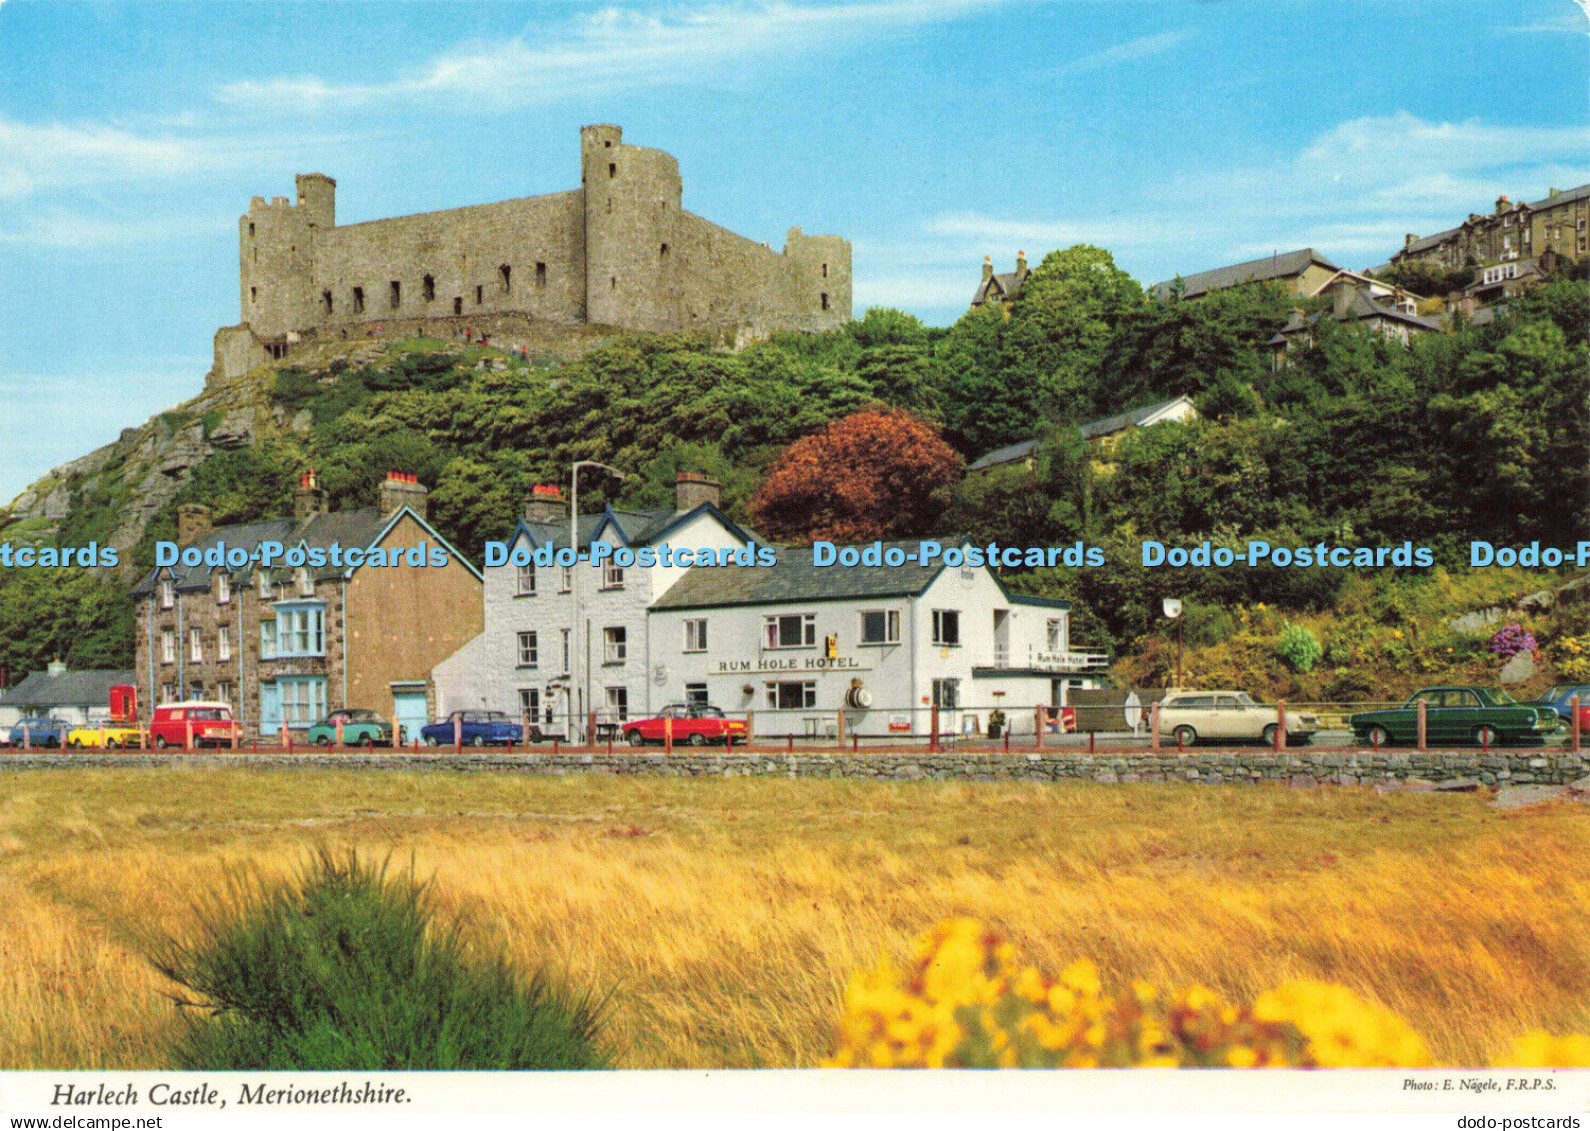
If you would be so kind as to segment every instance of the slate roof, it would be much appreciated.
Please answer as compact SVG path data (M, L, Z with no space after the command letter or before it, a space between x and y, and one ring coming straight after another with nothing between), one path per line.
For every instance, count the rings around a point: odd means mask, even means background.
M992 298L997 299L1015 299L1021 292L1026 275L1014 272L993 275L986 279L981 280L973 299L971 305L980 305Z
M1181 277L1183 298L1194 298L1212 291L1251 282L1262 282L1288 278L1299 275L1313 263L1334 271L1340 268L1321 257L1310 247ZM1149 289L1153 296L1162 300L1168 298L1172 292L1176 280L1169 280L1155 285Z
M1402 323L1423 331L1431 331L1443 329L1439 322L1417 315L1411 315L1374 301L1362 291L1357 291L1353 302L1344 316L1336 317L1338 321L1363 321L1375 318L1382 318ZM1328 311L1307 313L1295 309L1281 330L1265 343L1272 347L1284 344L1289 335L1313 327Z
M701 567L691 569L651 606L653 610L682 609L915 596L921 594L944 567L940 561L926 567L911 561L900 567L876 566L814 566L811 547L779 547L777 566ZM915 555L920 545L919 541L884 543L883 548L898 547ZM941 540L944 545L956 544L949 540Z
M1139 407L1120 414L1083 424L1079 429L1083 439L1093 439L1128 427L1135 426L1183 398L1175 397ZM1037 439L1031 439L995 450L980 457L967 468L969 472L1023 460L1036 452L1041 442Z
M267 519L246 523L215 527L182 545L182 549L195 548L202 552L223 543L227 549L241 548L252 554L262 543L274 541L288 548L304 545L312 549L329 549L334 543L344 548L368 548L406 511L434 536L442 547L452 552L473 569L471 565L410 509L405 507L390 515L383 515L377 507L352 510L318 514L305 519ZM145 576L131 591L135 595L152 593L158 576L171 576L178 592L208 590L215 570L205 565L189 567L179 564L160 568ZM328 565L310 570L316 580L334 578L347 572L347 567ZM251 569L227 570L232 575L250 573ZM285 568L278 560L271 568L279 570Z
M767 543L755 531L731 521L714 505L705 503L683 514L672 509L630 510L611 508L599 513L580 514L577 531L580 546L587 546L609 521L616 527L625 545L638 547L665 540L668 533L702 514L709 514L715 517L732 533L746 542ZM536 523L521 521L517 530L527 532L536 545L551 543L567 547L568 521L562 520L554 523Z
M1406 245L1399 255L1403 256L1419 253L1430 249L1457 237L1462 231L1462 227L1457 227L1418 239Z
M1564 190L1554 197L1549 196L1540 200L1529 203L1527 207L1533 211L1551 208L1585 198L1590 197L1590 184L1585 184L1568 190Z
M109 688L118 685L134 685L135 673L128 670L69 670L61 673L33 672L15 686L0 694L0 705L16 707L32 707L49 708L75 706L109 708Z

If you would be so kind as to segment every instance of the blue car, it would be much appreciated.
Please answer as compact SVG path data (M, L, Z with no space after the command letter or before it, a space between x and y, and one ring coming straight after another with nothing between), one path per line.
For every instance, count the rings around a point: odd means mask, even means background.
M9 745L19 750L24 744L24 728L27 728L28 742L33 748L59 748L65 746L67 734L73 724L59 719L40 717L21 718L10 730L8 737Z
M454 711L447 719L431 723L420 729L420 739L428 746L452 745L455 740L454 720L460 720L459 732L463 744L475 746L512 744L523 740L523 730L519 724L510 721L504 712L483 710Z
M1531 701L1529 705L1553 708L1563 720L1571 722L1570 700L1577 695L1581 707L1590 707L1590 685L1562 685L1552 687L1542 695Z

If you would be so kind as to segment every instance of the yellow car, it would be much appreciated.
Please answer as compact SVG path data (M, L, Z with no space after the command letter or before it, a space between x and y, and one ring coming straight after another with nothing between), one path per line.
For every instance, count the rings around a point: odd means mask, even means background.
M123 748L142 748L142 734L139 727L116 723L105 723L72 728L67 737L67 746L76 748L95 747L110 749Z

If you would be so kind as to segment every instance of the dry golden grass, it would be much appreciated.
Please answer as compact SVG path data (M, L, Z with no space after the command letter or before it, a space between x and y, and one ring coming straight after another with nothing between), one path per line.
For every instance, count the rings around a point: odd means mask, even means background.
M1569 804L1505 814L1488 809L1485 797L1236 787L900 783L278 772L88 770L0 777L0 1067L159 1067L174 1011L140 955L148 937L186 928L194 900L239 865L285 874L317 843L359 847L434 876L439 901L528 964L545 963L612 994L610 1028L625 1067L810 1066L831 1051L841 991L850 972L903 949L920 930L948 916L976 915L1012 935L1024 958L1053 971L1084 954L1098 961L1107 983L1139 976L1167 986L1200 981L1241 1000L1292 976L1327 978L1388 1004L1426 1036L1441 1063L1479 1064L1527 1028L1590 1031L1590 810Z

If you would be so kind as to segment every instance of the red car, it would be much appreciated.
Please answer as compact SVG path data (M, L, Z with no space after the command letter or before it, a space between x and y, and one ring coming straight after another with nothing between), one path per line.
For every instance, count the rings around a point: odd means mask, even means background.
M701 705L672 704L666 707L654 718L626 722L621 726L627 742L632 746L638 747L650 743L665 743L670 729L673 742L699 746L710 744L743 744L748 740L746 721L727 719L720 708Z
M214 745L219 746L231 745L234 736L241 737L241 727L232 719L229 703L193 700L156 706L149 728L150 742L155 748L180 747L186 746L190 726L194 746Z

